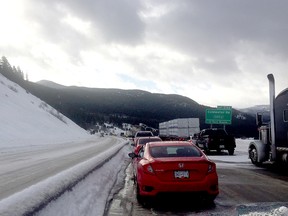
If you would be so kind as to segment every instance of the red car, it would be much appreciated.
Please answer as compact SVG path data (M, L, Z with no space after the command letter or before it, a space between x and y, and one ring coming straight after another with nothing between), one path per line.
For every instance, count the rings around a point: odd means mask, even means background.
M219 193L218 184L218 177L215 163L209 160L206 156L197 146L190 142L184 141L163 141L161 142L155 142L147 143L137 154L133 152L128 154L133 160L134 175L137 187L137 198L139 202L142 202L145 198L154 197L159 194L169 192L169 193L190 192L194 192L202 194L210 201L213 201Z
M146 145L146 143L151 142L162 141L162 139L161 138L157 136L152 136L154 137L139 137L134 145L135 146L134 151L137 154L142 146Z
M150 137L154 136L152 132L150 131L137 131L133 140L136 145L136 143L138 138L143 137Z

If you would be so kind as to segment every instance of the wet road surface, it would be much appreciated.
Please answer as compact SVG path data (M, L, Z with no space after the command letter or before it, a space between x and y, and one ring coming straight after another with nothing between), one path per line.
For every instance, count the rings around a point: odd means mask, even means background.
M262 168L258 168L248 163L236 166L225 166L225 163L218 163L217 169L219 180L220 193L213 203L208 204L200 201L192 195L165 197L161 197L155 200L147 206L140 205L136 199L135 185L132 179L132 169L130 164L127 168L124 188L119 193L115 195L112 201L107 215L111 216L128 215L134 216L149 215L228 215L240 215L242 213L256 209L260 210L266 208L279 207L284 206L288 207L288 176L287 172L275 172L266 167Z

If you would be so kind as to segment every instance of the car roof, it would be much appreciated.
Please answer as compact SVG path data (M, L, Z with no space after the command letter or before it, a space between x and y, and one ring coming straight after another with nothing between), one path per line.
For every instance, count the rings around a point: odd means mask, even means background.
M163 140L159 137L157 136L151 136L149 137L141 137L137 138L136 143L137 145L141 145L145 144L149 142L158 142Z
M154 138L159 139L160 142L161 140L161 138L157 136L148 136L144 137L139 137L138 140L147 139L156 139Z
M135 137L140 136L138 137L145 135L152 135L154 134L150 131L138 131L135 133Z
M157 142L153 142L149 143L149 146L153 147L156 146L189 146L194 145L190 142L186 141L161 141Z
M141 133L153 133L150 131L137 131L136 134Z

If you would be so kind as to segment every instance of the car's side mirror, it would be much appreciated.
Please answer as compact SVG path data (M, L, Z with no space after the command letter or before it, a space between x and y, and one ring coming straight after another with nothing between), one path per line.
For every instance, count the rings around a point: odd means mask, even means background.
M133 152L130 153L128 153L128 156L133 159L139 156L135 153Z

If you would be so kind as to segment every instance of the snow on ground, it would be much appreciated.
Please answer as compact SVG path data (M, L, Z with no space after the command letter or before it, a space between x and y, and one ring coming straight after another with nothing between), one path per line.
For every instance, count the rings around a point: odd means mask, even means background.
M47 207L40 211L37 215L63 216L64 215L74 216L89 215L103 215L106 206L106 202L114 185L118 178L124 179L125 169L129 160L127 156L128 152L128 146L123 141L119 141L119 145L95 157L58 174L0 201L0 216L6 216L31 215L38 211L35 207L41 209L41 205L49 203ZM88 174L93 170L92 174ZM106 158L110 159L108 162Z
M125 146L128 142L123 139L119 139L119 143L108 151L101 154L72 168L60 173L26 189L0 201L0 216L6 216L23 215L28 212L33 212L39 204L45 203L63 193L59 200L62 204L56 209L59 215L102 215L105 208L106 201L119 172L126 166L127 149ZM91 140L91 135L72 121L38 98L32 95L16 84L8 80L0 74L0 114L1 118L0 125L0 150L0 155L9 149L9 152L21 151L30 147L41 149L41 146L54 145L70 142L74 142L86 140ZM97 168L92 174L86 177L84 185L83 178L96 167ZM72 194L72 198L69 198L64 205L66 194ZM70 187L70 193L62 191ZM71 188L75 182L79 182L72 190ZM51 208L47 207L47 212L52 212ZM69 214L63 213L62 210L67 212L69 210ZM53 202L48 205L53 207ZM53 213L47 215L58 215ZM77 198L74 197L76 192ZM43 214L48 214L43 211ZM107 162L111 157L112 159Z
M0 144L0 148L6 148L16 146L39 145L45 145L55 143L73 141L86 138L89 136L87 132L69 119L38 98L28 93L18 85L10 81L0 74L0 113L1 117L0 126L1 127L0 134L1 139Z
M117 145L105 152L28 188L0 201L0 216L16 216L36 212L40 209L42 210L35 214L39 216L53 216L62 215L76 216L103 215L108 201L115 191L113 187L117 181L124 181L125 175L125 169L130 161L127 154L131 149L126 140L121 140ZM21 151L22 147L47 145L81 140L90 139L91 135L64 116L42 101L27 92L16 84L8 80L0 74L0 113L1 117L0 126L0 135L1 139L0 143L1 153L5 149ZM235 162L245 163L249 163L247 152L249 140L237 140L237 147L234 156L223 155L217 156L212 155L208 157L216 162L217 166L233 166ZM249 211L246 215L288 215L288 209L283 206L278 206L271 209L261 208L261 211ZM49 204L45 207L38 204Z

